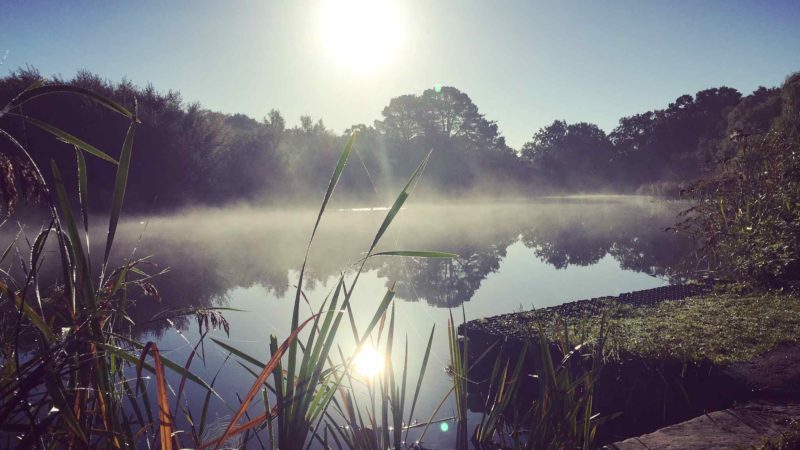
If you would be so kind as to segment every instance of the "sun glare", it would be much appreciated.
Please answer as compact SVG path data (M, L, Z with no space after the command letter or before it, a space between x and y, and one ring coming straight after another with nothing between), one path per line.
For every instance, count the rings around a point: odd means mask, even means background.
M403 41L402 21L400 12L391 0L326 0L321 10L320 17L321 38L327 51L337 62L354 71L366 74L372 73L386 66L396 58Z
M377 375L383 370L384 362L383 355L376 351L374 347L366 343L355 356L353 360L356 372L361 375L368 378Z

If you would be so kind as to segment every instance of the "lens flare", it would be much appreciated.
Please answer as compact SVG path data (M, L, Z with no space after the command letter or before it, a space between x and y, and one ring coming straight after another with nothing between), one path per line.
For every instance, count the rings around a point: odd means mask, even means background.
M366 343L354 357L353 362L356 372L365 377L372 377L378 374L383 370L384 364L384 357L370 345Z

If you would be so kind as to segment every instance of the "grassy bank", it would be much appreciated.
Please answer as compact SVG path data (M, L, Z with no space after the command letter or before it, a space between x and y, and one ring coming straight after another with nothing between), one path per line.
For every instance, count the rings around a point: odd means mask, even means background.
M561 339L566 325L572 345L596 339L603 321L607 332L606 355L612 359L621 355L632 354L654 359L677 359L691 361L706 361L720 365L736 361L746 361L765 353L780 343L797 341L800 336L800 296L776 293L756 294L742 296L726 293L713 293L681 300L666 301L650 306L633 306L610 300L604 301L601 307L582 317L564 317L555 312L544 310L525 313L531 320L524 325L530 334L542 330L555 341Z
M714 294L678 301L666 302L650 307L633 308L629 307L621 308L620 316L610 327L613 343L618 349L653 357L673 357L692 360L708 360L717 364L749 360L770 350L780 343L795 341L800 337L800 297L778 294L739 296L728 294Z

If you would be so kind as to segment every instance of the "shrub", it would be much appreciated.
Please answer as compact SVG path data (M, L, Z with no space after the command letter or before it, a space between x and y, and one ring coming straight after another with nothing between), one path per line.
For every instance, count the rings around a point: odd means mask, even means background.
M708 269L715 277L742 283L749 286L765 288L796 287L800 281L800 151L797 141L780 131L774 130L766 134L741 138L738 143L740 150L736 156L720 164L716 174L692 185L688 190L696 201L695 205L684 213L687 217L677 228L691 232L698 242L696 268Z

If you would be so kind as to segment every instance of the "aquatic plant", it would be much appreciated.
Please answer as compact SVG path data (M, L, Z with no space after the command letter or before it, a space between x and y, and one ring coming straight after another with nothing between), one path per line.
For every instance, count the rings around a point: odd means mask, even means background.
M80 199L84 231L88 231L88 215L85 208L88 189L84 152L117 166L116 185L109 221L109 230L99 277L94 277L89 256L89 245L84 246L58 166L50 163L56 199L50 199L49 187L36 162L25 147L9 133L0 129L0 135L11 144L33 173L23 181L31 180L50 210L50 223L33 239L27 264L23 263L24 279L17 281L5 276L0 288L2 295L1 309L14 313L0 336L3 352L0 358L0 421L6 445L21 448L59 445L72 448L91 445L99 439L117 447L131 429L125 427L120 413L122 398L120 359L105 352L106 347L115 345L114 324L124 319L128 290L146 283L150 276L138 268L142 260L131 259L121 270L107 270L108 257L111 250L124 196L136 123L136 115L114 102L83 89L40 82L23 91L0 110L0 116L14 117L48 132L76 149ZM77 95L93 101L128 119L129 125L118 161L99 149L64 131L24 114L21 106L37 98L61 94ZM47 239L56 239L63 276L61 283L43 292L38 276ZM4 193L9 210L13 210L13 182L9 181ZM11 242L2 258L6 258L15 244Z
M219 398L234 413L221 435L204 440L207 414L215 380L208 384L189 369L210 326L227 327L227 322L213 310L198 311L198 323L207 329L182 366L162 356L155 342L139 343L122 333L133 287L141 289L144 295L158 295L148 274L141 267L145 259L130 257L122 268L110 269L108 264L125 194L137 120L135 114L116 103L80 88L37 83L12 100L0 113L16 117L49 132L77 149L78 193L83 228L81 232L58 166L51 162L55 199L43 197L51 212L51 222L33 241L23 283L7 278L0 287L3 295L1 307L16 312L14 320L5 319L0 360L0 428L7 447L132 447L144 441L168 449L182 446L177 414L183 410L193 444L200 448L219 448L237 435L267 429L270 447L276 442L280 448L302 448L316 433L334 395L350 372L351 362L344 357L341 364L332 365L330 354L344 316L350 312L350 300L368 258L376 257L412 257L451 258L449 253L401 250L375 252L376 247L423 172L429 156L421 162L386 215L348 287L343 274L332 297L315 314L301 322L299 314L306 260L300 271L289 337L279 346L276 336L270 339L271 359L264 364L236 349L214 340L233 355L261 367L251 388L235 409ZM22 113L21 106L36 97L64 93L84 96L126 117L130 122L118 160L81 139ZM100 275L95 279L89 243L88 180L83 151L118 166ZM395 445L399 445L406 386L406 365L399 386L390 367L381 385L382 404L392 407ZM58 242L63 282L43 295L38 276L46 241L53 234ZM356 136L352 134L335 167L306 250L306 259L321 219L350 155ZM179 406L187 380L208 391L199 415ZM374 327L383 319L395 293L390 288L379 305L370 324L357 339L360 347L369 338ZM0 133L23 154L35 173L37 186L48 195L49 185L25 147L2 129ZM142 382L144 370L156 377L156 398L153 404ZM14 208L14 180L8 169L4 193L10 210ZM266 411L256 418L249 418L249 407L260 392ZM169 386L165 368L181 377L177 391ZM391 353L394 319L392 315L387 351ZM303 344L298 337L306 326L311 330ZM415 390L415 403L424 373L424 364ZM14 245L12 241L1 258L6 259ZM271 408L268 395L276 396ZM273 386L266 383L273 376Z
M270 358L266 363L225 342L208 336L212 329L230 330L220 307L180 311L196 317L200 332L183 365L164 356L155 342L137 342L130 333L132 322L127 312L137 297L159 297L152 279L160 273L147 273L147 259L130 255L121 267L111 268L109 262L125 196L137 122L136 113L88 91L73 87L36 83L0 110L0 115L10 115L45 130L76 149L78 192L70 196L59 167L51 161L52 181L48 182L25 147L7 132L0 132L24 157L25 177L15 179L11 159L3 160L6 182L3 192L10 212L16 202L14 185L33 178L39 196L50 212L49 223L29 244L29 261L21 261L22 280L16 280L6 271L0 284L0 310L8 312L0 320L0 443L7 448L128 448L144 446L166 449L186 447L213 448L257 444L262 448L301 449L317 444L326 448L393 449L417 447L422 443L407 441L411 428L422 428L420 442L441 408L451 397L456 404L457 448L469 447L466 401L471 368L492 350L468 362L468 340L458 338L452 314L447 324L453 386L427 421L412 424L428 364L435 327L431 331L417 374L409 374L408 340L402 350L402 364L396 364L392 355L398 355L392 286L378 303L367 327L358 332L350 303L368 259L382 257L453 258L455 254L416 250L375 250L426 169L430 152L418 165L388 211L353 274L339 276L334 289L311 316L301 320L301 304L307 300L303 287L308 255L319 226L352 151L355 137L353 132L337 162L312 229L296 287L290 333L283 341L270 335ZM547 370L539 374L546 387L532 409L511 421L503 415L510 407L526 362L525 351L514 360L496 360L491 382L494 387L485 401L490 407L473 434L473 444L498 443L498 436L513 436L515 440L499 442L510 445L564 442L586 446L593 440L596 418L590 415L594 371L574 379L563 363L555 368L549 352L541 351L539 365ZM88 98L124 117L129 122L119 159L66 132L22 113L21 106L36 97L68 93ZM116 178L108 219L108 231L99 266L94 266L89 237L88 180L84 152L116 166ZM340 348L343 322L348 322L356 350L372 345L383 348L384 364L379 375L365 376L355 372L356 360ZM227 361L235 361L255 378L236 406L214 389L219 374ZM207 338L228 354L214 378L207 382L191 370L193 362L204 359L203 345ZM48 239L56 241L62 280L49 286L39 275ZM226 423L209 420L212 396L232 415ZM188 382L204 391L201 408L192 407L185 395ZM0 258L4 262L19 242L11 242ZM155 376L154 390L148 389L146 372ZM356 385L366 386L367 399L357 394ZM80 215L74 213L72 202L77 198Z
M594 402L597 383L603 364L604 327L601 323L599 336L576 345L570 343L571 339L566 327L559 339L553 340L543 328L529 334L522 342L505 344L498 349L489 346L469 364L470 370L463 370L467 365L467 335L462 346L451 345L451 359L460 375L454 377L454 391L464 396L458 403L465 404L468 395L477 395L481 406L480 420L471 433L470 442L478 449L550 449L573 448L589 449L593 447L598 428L606 418L597 413ZM488 379L476 379L472 369L488 355L493 353L495 357ZM466 415L461 415L458 426L466 433L468 428ZM473 384L473 389L467 389L467 383ZM465 435L458 440L467 440Z
M674 229L690 233L698 243L697 258L689 268L709 277L737 283L747 288L771 289L776 288L797 288L800 284L800 185L800 135L798 128L797 98L800 75L795 74L786 81L781 92L782 99L781 114L764 133L747 134L737 130L726 143L732 150L722 158L712 173L689 187L688 192L694 201L693 206L682 214L686 217Z

